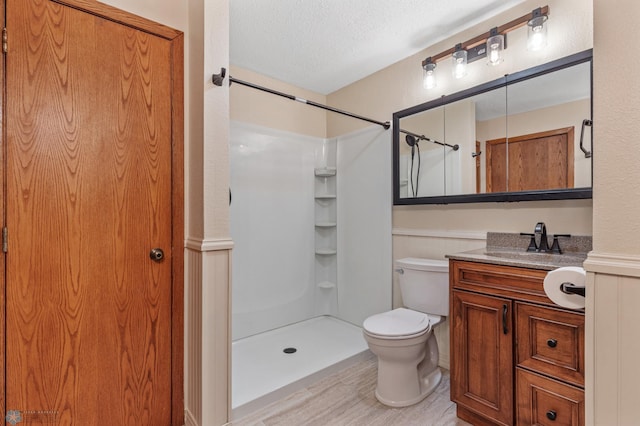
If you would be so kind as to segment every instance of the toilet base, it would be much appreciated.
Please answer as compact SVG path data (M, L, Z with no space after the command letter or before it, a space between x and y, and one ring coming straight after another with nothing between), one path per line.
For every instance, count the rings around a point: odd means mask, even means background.
M403 401L396 401L388 400L380 396L378 392L378 388L376 388L375 395L378 401L385 405L396 408L405 407L418 403L424 399L434 391L440 383L442 379L442 373L439 367L422 379L420 385L421 391L419 395L411 399Z

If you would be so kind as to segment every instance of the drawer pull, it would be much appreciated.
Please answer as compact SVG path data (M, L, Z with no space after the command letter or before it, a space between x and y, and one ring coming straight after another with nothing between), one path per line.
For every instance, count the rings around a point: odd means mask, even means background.
M557 417L557 413L553 410L549 410L546 414L546 416L549 420L554 421L555 421Z
M547 341L547 345L552 348L555 348L557 345L557 340L553 339L548 339Z
M503 326L503 332L505 335L508 334L507 320L508 306L509 305L505 304L503 306L502 318Z

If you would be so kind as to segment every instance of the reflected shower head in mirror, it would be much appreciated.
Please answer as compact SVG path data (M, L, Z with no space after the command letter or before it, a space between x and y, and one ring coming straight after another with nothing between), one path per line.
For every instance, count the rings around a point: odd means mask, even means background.
M420 152L420 148L418 144L419 139L412 135L408 133L405 138L406 142L411 148L411 156L410 173L411 193L413 197L417 197L418 193L419 180L421 159ZM418 157L417 172L415 176L415 184L414 181L414 167L415 153L416 147L418 152Z

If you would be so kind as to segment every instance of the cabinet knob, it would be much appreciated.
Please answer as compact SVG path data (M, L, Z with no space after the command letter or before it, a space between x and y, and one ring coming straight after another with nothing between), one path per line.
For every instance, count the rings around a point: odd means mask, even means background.
M547 341L547 345L552 348L555 348L557 345L557 340L553 339L548 339Z
M546 416L549 420L554 421L555 421L557 417L557 413L553 410L549 410L546 414Z

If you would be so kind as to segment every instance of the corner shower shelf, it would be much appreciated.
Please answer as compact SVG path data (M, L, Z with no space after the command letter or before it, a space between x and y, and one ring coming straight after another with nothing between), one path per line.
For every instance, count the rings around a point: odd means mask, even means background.
M336 174L336 168L334 167L325 167L321 168L317 168L314 170L315 176L320 177L328 177L335 176Z
M327 228L336 227L338 223L334 222L319 222L315 224L316 227Z
M315 198L318 199L335 199L337 198L336 195L324 194L326 195L316 195Z
M328 281L323 281L319 283L316 285L320 288L325 289L332 289L336 288L336 284L332 282Z
M325 255L325 256L329 255L333 255L337 254L337 250L333 249L316 249L315 253L318 255Z

